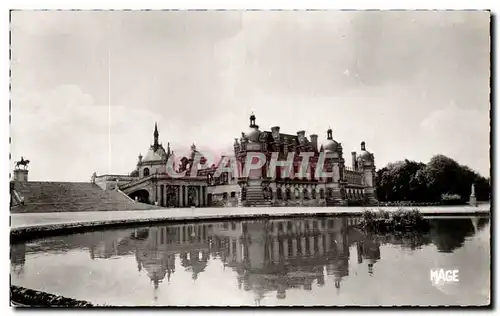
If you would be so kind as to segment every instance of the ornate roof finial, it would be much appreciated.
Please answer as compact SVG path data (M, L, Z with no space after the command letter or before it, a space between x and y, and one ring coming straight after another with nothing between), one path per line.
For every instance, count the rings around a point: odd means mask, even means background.
M327 131L327 140L332 140L333 138L332 133L332 129L329 127Z
M257 127L258 129L258 126L256 124L256 118L253 112L252 113L250 117L250 127L252 128Z
M157 126L157 122L155 122L154 139L154 145L155 149L159 146L158 142L159 134Z

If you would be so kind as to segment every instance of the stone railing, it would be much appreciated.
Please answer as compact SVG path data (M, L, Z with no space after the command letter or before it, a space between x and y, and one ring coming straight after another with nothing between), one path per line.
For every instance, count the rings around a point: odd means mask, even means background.
M347 168L344 170L344 178L347 182L348 184L363 185L363 172L351 170Z

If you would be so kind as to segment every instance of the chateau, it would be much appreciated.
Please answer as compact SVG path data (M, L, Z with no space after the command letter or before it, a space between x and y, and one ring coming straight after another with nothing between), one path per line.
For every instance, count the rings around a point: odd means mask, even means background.
M169 160L174 154L169 145L165 149L159 141L159 133L156 124L153 135L153 142L145 156L139 155L136 167L129 175L92 175L92 182L107 190L119 190L137 201L165 207L203 207L212 206L225 207L248 206L324 206L347 205L366 205L376 203L374 191L375 164L374 155L366 150L365 142L361 142L361 150L359 154L351 151L351 167L346 166L342 144L333 139L332 129L326 131L326 140L320 145L316 134L309 135L309 140L302 129L296 135L281 133L279 126L271 127L271 131L261 131L256 123L256 117L252 114L249 119L249 131L241 133L241 137L234 140L234 157L223 156L217 164L206 166L206 158L192 145L190 155L179 160L181 164L170 166L176 173L185 172L183 176L171 176L168 171ZM237 175L230 171L219 172L234 162L244 168L249 155L258 154L266 158L262 167L247 174ZM309 161L306 172L299 172L305 156ZM328 176L317 177L317 168L321 168ZM272 164L273 154L281 166ZM271 167L276 169L274 175L268 174ZM291 171L286 174L285 169Z

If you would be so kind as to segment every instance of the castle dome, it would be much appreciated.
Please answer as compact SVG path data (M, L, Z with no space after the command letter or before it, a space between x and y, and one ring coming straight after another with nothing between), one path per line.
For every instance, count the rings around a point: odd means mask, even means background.
M142 162L150 162L163 161L167 158L167 154L165 150L162 145L158 145L157 149L153 146L150 147L147 153L142 160Z
M245 134L245 137L251 142L258 142L260 137L261 131L260 133L259 127L260 126L256 125L256 118L254 114L253 113L250 117L250 128L249 132Z
M261 133L258 127L252 127L245 135L247 139L251 142L258 142Z
M170 154L170 146L168 146L168 154L167 152L164 148L159 142L159 134L156 122L155 124L154 137L154 141L153 145L151 145L148 151L144 157L140 157L139 159L140 163L155 162L163 162L168 159L168 158Z
M365 144L364 140L362 143L361 141L361 151L359 155L358 154L358 159L362 159L363 160L368 161L372 159L372 154L366 150Z
M371 153L369 153L369 152L365 150L366 151L362 151L359 155L359 158L366 160L372 159L371 158Z
M332 131L333 130L329 129L327 131L327 139L325 143L323 145L324 150L327 152L333 152L337 151L338 147L339 144L334 140L332 135Z
M330 139L326 141L326 142L323 146L323 147L325 151L335 152L337 150L338 144L335 140L331 139Z

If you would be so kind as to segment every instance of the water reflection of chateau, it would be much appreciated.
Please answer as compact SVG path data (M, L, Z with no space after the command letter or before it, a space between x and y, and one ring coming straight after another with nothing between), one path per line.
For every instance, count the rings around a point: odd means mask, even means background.
M133 237L135 244L135 253L139 272L144 267L156 290L165 277L169 282L171 275L175 272L176 256L180 261L180 265L188 271L192 271L192 278L196 280L199 274L204 271L208 263L210 250L209 243L209 234L210 226L206 224L194 224L192 225L173 225L140 230L136 230Z
M260 300L267 292L277 291L277 298L285 298L287 289L298 288L311 291L314 283L320 286L325 285L325 276L331 276L336 287L340 290L342 279L348 275L349 245L348 226L354 224L356 220L344 218L328 219L281 220L245 222L229 222L209 224L173 225L136 230L131 239L134 240L135 254L139 271L145 269L155 288L158 288L161 282L169 281L175 270L176 262L187 271L191 271L193 280L197 279L200 273L204 271L210 258L220 258L225 267L236 270L239 287L247 291L251 290L256 293L256 299Z
M286 290L294 288L301 288L305 290L312 290L312 286L315 282L320 286L325 285L325 275L334 277L335 287L340 288L342 278L348 275L349 246L347 226L347 218L318 220L314 219L263 221L238 224L234 227L228 228L220 227L214 232L215 244L214 250L221 253L221 257L225 264L235 270L238 274L238 285L246 290L253 290L257 295L256 300L260 301L267 291L276 291L277 297L281 299L286 297Z
M350 246L355 245L358 264L366 265L369 274L373 274L375 265L381 258L380 245L387 243L412 248L432 243L436 245L439 251L450 252L460 247L465 237L475 233L469 219L443 219L431 223L431 232L427 237L416 240L389 235L375 238L362 234L358 230L349 228L358 220L351 218L292 219L188 224L161 226L149 228L95 232L79 235L72 235L36 241L35 249L49 249L57 252L75 249L88 249L92 260L99 260L122 256L135 256L138 271L148 276L155 291L164 283L170 281L178 268L191 272L192 280L197 280L212 257L222 261L225 269L231 269L236 272L239 289L254 292L257 304L267 293L275 292L278 299L285 298L288 290L293 289L312 290L313 286L323 286L331 281L339 292L343 281L349 273ZM22 243L11 245L11 272L17 276L22 275L26 258L26 252L30 253L30 247ZM489 219L485 219L479 222L479 228L484 227Z

